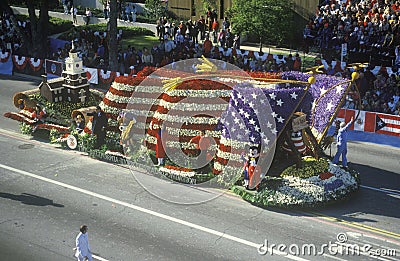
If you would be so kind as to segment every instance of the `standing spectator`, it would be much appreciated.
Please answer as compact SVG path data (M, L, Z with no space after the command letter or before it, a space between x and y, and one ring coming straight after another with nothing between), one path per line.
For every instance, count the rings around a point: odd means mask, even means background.
M211 32L212 30L212 25L213 21L211 8L209 7L207 12L206 14L208 27L208 31Z
M69 0L62 0L62 4L64 9L64 14L67 14L68 16L69 11L68 10L68 6Z
M285 58L286 65L290 71L292 71L294 67L294 61L291 53L290 55L289 53L288 57Z
M105 54L105 48L101 42L100 45L99 45L96 53L97 57L102 58L104 58Z
M391 100L387 103L387 105L389 110L392 115L395 111L396 109L396 103L394 102L394 98L393 97L389 99Z
M192 27L190 31L190 35L192 39L193 43L198 43L198 38L199 30L197 21L196 20L193 24L192 22Z
M304 52L307 53L309 52L309 48L312 44L313 38L314 38L311 34L311 29L309 24L308 23L303 31L304 47Z
M240 40L240 36L239 33L237 33L234 38L233 43L233 48L236 49L240 49L240 44L241 44Z
M103 11L105 19L108 19L109 15L108 9L109 3L109 1L105 2L104 1L103 7Z
M167 39L164 44L164 47L165 55L169 57L170 58L171 58L171 54L173 50L174 50L176 46L174 42L174 41Z
M153 64L153 56L148 50L145 46L143 49L142 58L142 62L144 66L153 66L154 62Z
M205 36L206 22L203 15L202 15L198 21L197 20L198 29L200 32L200 36L201 40L204 40Z
M224 19L222 23L222 29L225 31L230 28L230 22L229 22L227 17L224 17Z
M342 156L342 165L346 170L347 168L347 146L348 132L347 134L348 129L353 123L354 121L352 117L350 121L350 122L346 124L345 122L340 123L340 127L338 131L337 138L337 153L336 153L332 162L335 164L338 164L340 156Z
M131 6L130 11L132 19L133 24L135 21L136 23L136 13L137 15L136 7L134 3L132 3Z
M220 46L223 47L224 47L226 42L226 37L225 32L222 28L218 34L218 41Z
M231 48L233 47L233 43L234 39L233 35L230 30L230 28L228 28L226 32L226 46L227 48Z
M209 57L213 46L212 42L208 39L210 38L208 36L204 42L203 41L204 55L207 57Z
M294 62L293 66L293 70L296 71L301 71L302 63L301 59L298 53L296 53Z
M88 233L87 235L88 228L85 224L80 227L80 232L77 236L75 242L76 246L76 249L75 258L76 256L78 261L83 261L85 260L92 261L92 255L88 239Z
M151 50L151 53L153 57L153 64L157 67L159 67L162 59L162 54L160 49L159 46L155 45L154 45Z
M99 148L104 144L105 140L105 128L107 124L107 118L105 114L102 110L100 106L96 106L96 111L91 113L87 113L87 116L93 116L92 125L92 135L96 135L97 138L95 148Z
M214 19L213 23L212 24L213 41L215 43L217 43L217 36L219 28L219 21L218 23L217 19Z
M78 24L77 21L77 15L78 11L76 7L74 6L71 7L71 11L72 19L74 24Z
M126 4L125 7L125 13L124 20L126 21L130 21L130 8L129 4Z
M91 16L92 16L91 10L88 8L86 8L85 17L86 26L87 25L89 25Z

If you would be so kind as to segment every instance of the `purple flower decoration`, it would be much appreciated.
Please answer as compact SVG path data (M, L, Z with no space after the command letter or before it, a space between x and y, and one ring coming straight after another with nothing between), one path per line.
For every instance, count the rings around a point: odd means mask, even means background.
M315 104L315 109L312 110L311 121L312 127L316 129L319 133L323 132L329 123L331 118L334 114L336 112L336 108L340 106L341 100L346 91L349 86L348 80L342 78L318 74L313 76L316 78L316 83L311 85L309 90L312 95L313 99L313 104ZM311 75L298 72L282 72L282 79L296 80L301 81L307 81ZM281 88L287 87L281 85ZM335 86L337 88L329 89Z

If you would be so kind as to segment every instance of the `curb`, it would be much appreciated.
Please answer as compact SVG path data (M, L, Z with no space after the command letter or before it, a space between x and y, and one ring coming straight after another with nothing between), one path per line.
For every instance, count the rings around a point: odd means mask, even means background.
M40 82L42 81L42 78L40 77L27 74L17 73L14 72L12 76L24 79L33 80Z

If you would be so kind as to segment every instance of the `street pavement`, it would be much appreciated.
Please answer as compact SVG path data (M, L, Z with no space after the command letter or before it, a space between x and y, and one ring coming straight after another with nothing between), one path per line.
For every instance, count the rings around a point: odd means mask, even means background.
M201 204L187 205L169 203L151 195L136 180L133 173L128 168L95 160L74 151L64 150L17 133L18 123L0 116L0 260L72 260L74 241L80 225L85 224L89 226L89 238L96 260L301 260L399 260L400 248L400 232L398 203L400 197L399 184L399 149L363 143L349 143L349 159L353 167L360 171L363 187L348 200L327 207L310 210L281 210L273 208L261 209L250 204L230 193L226 193L215 199ZM334 243L339 233L346 233L349 244L370 245L374 251L382 248L397 250L397 257L370 256L363 252L359 255L336 254L324 249L324 255L287 255L289 249L274 250L273 254L259 255L266 248L257 248L267 240L271 251L271 244L300 245L313 244L320 250L323 244ZM14 92L36 88L36 83L21 79L2 77L0 81L0 112L16 111L11 99ZM165 186L162 190L178 190L194 199L201 199L212 192L217 195L221 191L196 189L186 185ZM163 182L155 177L147 177L157 184Z

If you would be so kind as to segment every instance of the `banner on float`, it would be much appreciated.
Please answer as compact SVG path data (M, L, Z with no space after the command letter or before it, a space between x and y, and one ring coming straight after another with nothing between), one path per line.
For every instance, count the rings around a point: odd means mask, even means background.
M358 117L354 123L350 128L350 130L360 131L373 133L384 134L394 136L400 136L400 116L364 111L360 111ZM341 109L337 116L337 120L348 122L353 118L357 116L358 112L357 110L347 109Z
M12 75L13 67L12 59L11 57L11 53L6 51L7 52L0 52L0 74L8 75Z
M97 85L98 83L98 72L97 68L83 68L86 73L87 79L88 79L88 83L95 84Z
M57 61L45 59L45 72L47 76L48 79L52 79L62 77L63 65L62 63Z

